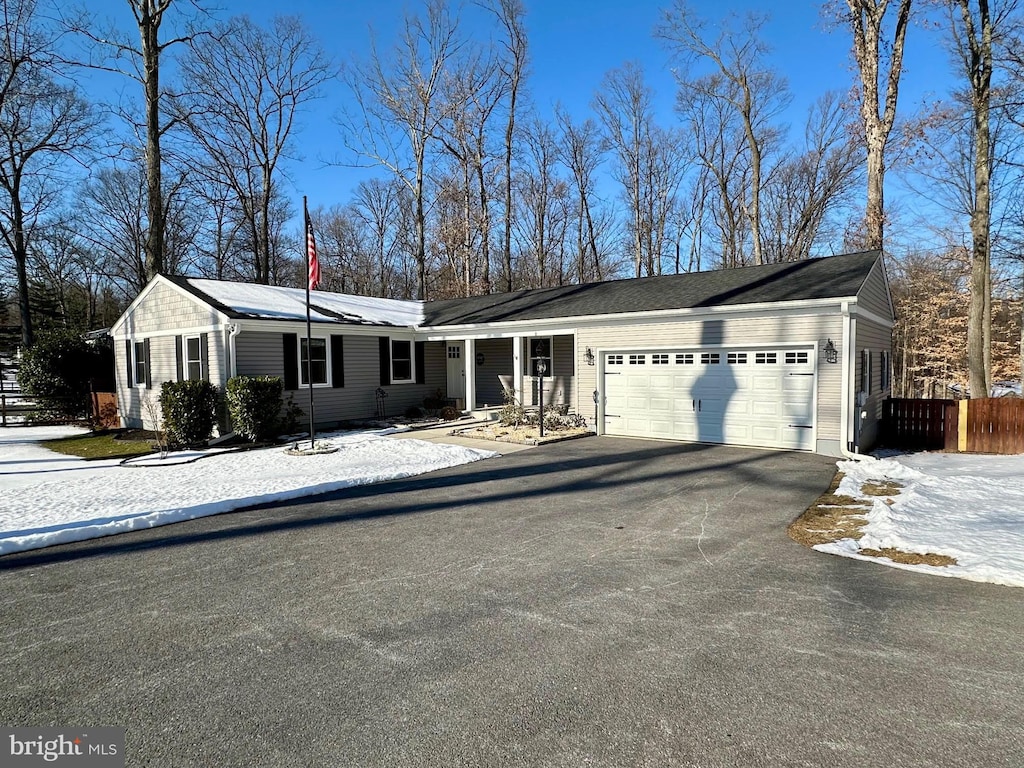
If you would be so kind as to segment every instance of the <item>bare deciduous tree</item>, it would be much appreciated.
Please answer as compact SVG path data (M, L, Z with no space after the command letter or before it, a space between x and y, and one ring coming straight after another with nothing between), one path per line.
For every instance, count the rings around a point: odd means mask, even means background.
M5 204L0 207L0 235L13 259L16 272L23 346L30 347L34 340L32 315L30 306L27 261L33 231L40 217L58 196L56 187L62 165L71 154L85 147L98 121L88 104L79 96L75 88L57 79L67 71L57 60L55 48L57 35L42 26L35 0L0 0L3 25L0 35L0 190Z
M513 195L513 161L520 92L528 61L528 41L525 28L525 8L521 0L487 0L484 4L494 14L505 33L502 71L507 81L507 89L509 98L505 129L504 150L504 226L503 269L504 291L512 291L514 286L512 270L512 237L514 210Z
M891 41L883 41L885 16L891 0L847 0L848 20L853 39L853 52L860 76L860 110L863 123L867 165L866 243L870 249L884 248L885 209L884 204L885 150L895 121L906 34L910 19L911 0L899 0ZM887 52L888 60L883 68L883 57Z
M684 0L677 0L671 11L666 14L656 33L685 62L696 60L710 63L713 72L701 77L677 76L686 99L699 97L719 100L735 113L744 136L749 170L749 197L744 198L744 211L750 228L753 264L764 264L761 212L761 197L768 174L766 154L779 133L772 121L790 103L786 82L764 63L768 48L759 35L767 18L751 14L745 17L739 27L724 26L714 39L709 39L706 27Z
M355 100L355 110L340 116L344 143L363 158L386 168L410 190L413 199L415 232L416 298L425 299L427 291L427 266L426 167L428 152L447 110L441 99L443 78L450 59L459 52L458 19L444 0L429 0L425 19L415 16L406 16L401 37L389 61L374 48L370 61L347 68L344 78Z
M190 90L176 102L182 119L213 171L209 178L227 185L235 196L252 248L252 272L256 283L270 283L272 254L272 208L282 164L289 151L298 111L319 96L319 90L332 74L330 61L300 20L294 17L276 17L267 29L260 28L247 17L236 17L215 28L212 35L197 39L182 62L182 74Z

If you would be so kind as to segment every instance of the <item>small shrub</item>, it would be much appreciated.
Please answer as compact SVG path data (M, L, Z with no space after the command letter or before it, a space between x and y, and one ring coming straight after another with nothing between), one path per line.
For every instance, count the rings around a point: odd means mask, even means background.
M419 419L423 414L423 410L416 406L409 406L405 412L405 418L412 419Z
M587 427L586 418L578 414L568 414L568 405L550 405L545 409L544 418L544 428L555 431Z
M424 398L423 403L424 408L429 411L435 411L440 409L444 406L446 398L442 390L438 387L433 394Z
M194 447L204 445L213 433L219 397L219 391L216 386L205 380L186 380L178 382L167 381L161 386L160 401L164 427L169 442L177 446Z
M522 405L508 389L504 394L504 403L498 414L499 423L505 427L516 427L529 423L529 415Z
M440 410L440 418L445 421L451 421L457 419L460 415L458 410L452 406L446 406Z
M226 401L231 420L236 432L248 440L254 442L272 439L278 434L282 425L281 420L283 384L279 377L265 376L236 376L228 380L226 387Z

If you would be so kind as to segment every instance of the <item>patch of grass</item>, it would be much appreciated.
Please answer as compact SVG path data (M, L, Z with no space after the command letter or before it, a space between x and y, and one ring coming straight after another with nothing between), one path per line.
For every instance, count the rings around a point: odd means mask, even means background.
M879 482L864 482L861 487L861 492L866 495L873 496L889 496L898 495L903 486L899 483L891 480L887 480Z
M130 440L120 439L116 433L108 432L66 437L46 441L42 444L47 448L56 452L88 459L126 458L155 452L149 440Z
M933 553L927 553L923 554L906 552L892 548L885 548L881 549L859 549L860 554L871 557L887 558L897 563L913 565L926 565L942 567L957 564L957 560L949 556Z
M837 495L835 492L844 476L841 472L837 472L829 488L801 516L791 523L787 530L788 536L806 547L837 541L846 538L859 539L862 534L860 529L867 524L864 514L871 508L863 502L847 496Z
M847 539L860 540L866 525L865 513L871 509L870 504L862 500L835 494L844 475L838 471L828 489L799 517L787 529L787 533L794 541L811 548L817 545ZM915 565L922 564L941 567L957 564L956 558L933 553L922 554L905 552L894 548L875 549L861 548L858 553L869 557L886 558L896 563ZM863 483L861 491L868 496L891 496L898 495L902 486L898 482L887 480L876 483ZM892 504L892 499L885 499L885 503Z

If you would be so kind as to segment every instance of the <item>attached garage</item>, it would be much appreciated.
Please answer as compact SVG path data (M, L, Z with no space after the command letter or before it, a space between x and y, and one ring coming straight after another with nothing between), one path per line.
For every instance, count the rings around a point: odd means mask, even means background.
M604 430L605 434L801 450L815 450L815 390L814 349L809 347L752 347L725 348L721 347L618 351L604 353L603 378L605 397Z

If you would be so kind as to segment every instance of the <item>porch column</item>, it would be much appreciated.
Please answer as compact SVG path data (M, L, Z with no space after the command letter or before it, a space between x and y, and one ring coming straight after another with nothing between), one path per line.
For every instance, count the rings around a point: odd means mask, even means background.
M523 336L513 336L513 343L512 357L513 367L513 385L515 392L515 397L522 405L526 404L523 391L524 382L522 354L523 346L522 342Z
M466 400L466 410L471 411L476 408L476 371L475 348L475 339L466 339L464 343L465 396Z

